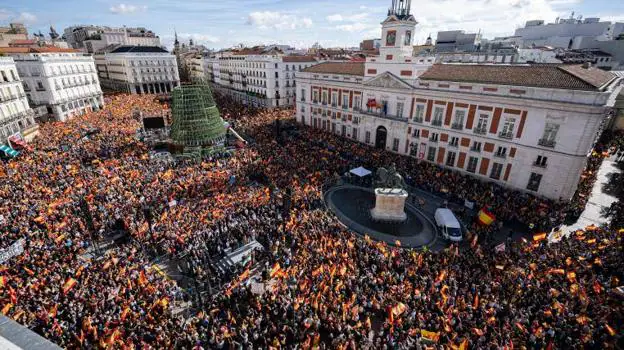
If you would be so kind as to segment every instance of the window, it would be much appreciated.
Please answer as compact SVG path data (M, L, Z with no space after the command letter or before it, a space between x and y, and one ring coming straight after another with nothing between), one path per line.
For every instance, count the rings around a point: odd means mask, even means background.
M18 80L16 76L14 71L12 70L10 70L11 76L13 81L14 81Z
M322 103L323 105L327 105L328 97L328 93L327 91L323 91L322 94Z
M331 103L333 107L337 107L337 93L332 93L332 96Z
M37 90L45 90L45 89L41 81L37 81Z
M393 151L398 152L399 146L399 140L398 138L394 138L393 140L393 144L392 149Z
M279 73L277 72L275 72L275 78L279 78Z
M455 165L456 153L454 152L448 152L447 155L446 165L449 166L453 167Z
M413 143L410 145L410 149L409 154L411 156L417 156L418 148L418 147L417 143Z
M341 136L344 137L346 136L346 126L344 125L342 125L341 130Z
M427 155L427 160L433 162L435 161L436 149L435 147L429 147Z
M403 116L404 107L404 103L402 102L397 102L397 109L396 113L397 117L402 118Z
M527 187L528 190L537 192L539 189L541 183L542 175L540 174L535 173L531 173L531 174Z
M336 123L332 123L331 127L331 131L334 133L336 133Z
M306 91L305 89L301 89L301 96L300 100L303 102L305 102Z
M437 126L441 126L442 124L443 112L443 108L439 107L436 107L434 110L434 119L433 117L432 125Z
M357 128L353 128L352 131L352 138L355 140L359 139L358 138L358 130Z
M474 132L478 134L484 134L487 132L488 122L488 115L486 114L480 114L478 119L477 126Z
M468 172L475 173L477 168L478 162L479 159L476 157L469 157L469 159L468 164L466 169Z
M542 138L539 141L539 145L546 147L554 147L556 142L556 139L560 126L559 124L551 123L546 123L546 124Z
M500 137L509 139L513 138L513 134L515 126L515 118L506 118L503 125L503 128L499 135Z
M499 146L496 153L495 152L495 156L503 158L506 158L507 152L507 148L505 147Z
M344 93L342 95L342 105L343 109L347 109L349 106L349 98L348 94Z
M412 136L415 138L419 138L420 136L420 129L414 129Z
M455 117L452 126L452 128L458 130L462 130L463 128L464 123L465 111L463 110L457 110L455 113Z
M535 162L534 163L535 166L542 167L546 167L547 165L547 163L548 157L539 155L541 156L538 156Z
M459 143L459 138L457 137L451 137L451 139L449 143L449 145L454 147L458 147Z
M416 108L415 116L414 117L414 121L417 122L421 123L423 122L423 118L425 107L422 105L417 105Z
M492 170L491 168L490 178L494 179L499 180L502 172L503 165L498 163L493 163Z
M278 67L278 65L276 62L275 64L275 69L279 68ZM277 73L276 72L276 74L277 74Z
M438 142L438 137L439 137L438 133L431 133L430 139L429 140L433 142Z
M366 131L365 136L365 143L370 144L371 135L370 131Z
M314 91L313 94L313 101L314 103L318 103L319 101L318 95L318 91Z
M359 96L354 96L353 108L356 110L359 110L361 107L361 97Z

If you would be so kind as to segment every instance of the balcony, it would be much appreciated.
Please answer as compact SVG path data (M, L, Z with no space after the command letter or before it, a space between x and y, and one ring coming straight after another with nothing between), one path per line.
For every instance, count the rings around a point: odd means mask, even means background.
M458 142L454 142L456 143L449 143L449 147L459 148L457 147L459 147Z
M513 139L513 133L511 132L501 132L498 134L499 138L508 139L510 140Z
M463 130L463 124L459 123L455 123L451 125L451 128L455 130Z
M413 122L417 123L421 123L422 125L423 121L423 118L413 118Z
M479 148L471 147L470 150L471 152L480 153L481 151L481 149Z
M547 167L547 164L543 164L536 161L536 162L533 163L533 165L534 167L545 168Z
M432 126L438 126L438 127L442 125L442 120L433 120L431 123Z
M337 103L333 103L330 105L334 108L338 107L337 106Z
M398 121L407 121L407 119L402 117L397 116L386 113L384 113L381 111L377 112L372 110L363 110L359 112L362 114L369 115L381 118Z
M328 102L324 101L321 103L323 106L327 106L327 103Z
M313 100L314 105L315 104L318 104L320 102L317 100Z
M477 128L473 130L473 133L479 135L485 135L487 132L488 131L484 128Z
M438 142L438 138L437 137L433 138L435 137L430 137L429 140L430 142L434 142L436 143Z
M539 139L538 144L539 145L543 147L554 148L556 144L556 142L555 140L545 139Z

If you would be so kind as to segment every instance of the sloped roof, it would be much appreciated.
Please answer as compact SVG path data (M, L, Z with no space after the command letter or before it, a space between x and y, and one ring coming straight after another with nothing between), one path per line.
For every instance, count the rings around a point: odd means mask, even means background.
M116 48L111 51L111 53L168 53L168 51L160 47L154 46L121 46L117 48Z
M303 72L314 73L339 74L346 75L364 76L365 62L326 62L320 64L314 65L303 70Z
M74 49L70 49L48 46L46 47L37 47L33 48L25 47L0 47L0 53L11 54L16 54L23 53L21 54L32 53L76 53L80 51Z
M431 80L506 85L576 90L583 90L594 91L615 77L614 75L596 68L584 68L580 66L548 65L481 65L459 64L435 64L420 76L420 80Z
M282 57L282 61L285 62L291 63L291 62L295 63L296 62L310 62L315 61L315 57L313 56L308 56L286 56Z
M590 84L596 88L599 88L614 79L616 75L598 68L593 67L585 68L581 65L567 65L565 66L560 66L560 70L561 69L574 76Z

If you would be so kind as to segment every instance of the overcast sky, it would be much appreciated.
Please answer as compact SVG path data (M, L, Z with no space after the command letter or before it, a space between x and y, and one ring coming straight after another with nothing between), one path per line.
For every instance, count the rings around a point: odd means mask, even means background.
M47 35L49 25L53 24L59 33L68 26L78 24L96 24L114 26L143 26L156 32L167 47L172 48L174 27L182 41L187 41L191 37L210 48L224 48L242 43L246 45L277 43L288 44L297 47L308 47L317 42L326 47L346 47L357 46L362 39L380 37L380 22L384 19L391 0L237 0L128 0L124 3L114 0L20 0L0 3L0 25L13 21L25 22L31 33L40 30ZM437 31L462 29L471 32L481 31L486 39L511 34L527 20L540 19L551 23L559 16L568 18L572 11L585 17L600 17L604 20L624 21L624 0L451 0L419 1L413 0L412 13L420 23L416 26L415 44L423 43L430 32L434 40Z

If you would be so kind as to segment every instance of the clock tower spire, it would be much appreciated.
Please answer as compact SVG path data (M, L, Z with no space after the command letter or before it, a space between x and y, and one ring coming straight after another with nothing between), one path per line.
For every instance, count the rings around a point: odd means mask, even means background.
M413 38L415 27L418 22L411 14L411 0L392 0L391 5L388 11L388 16L382 23L382 45L380 48L381 59L392 61L401 61L406 57L411 57L413 52Z

